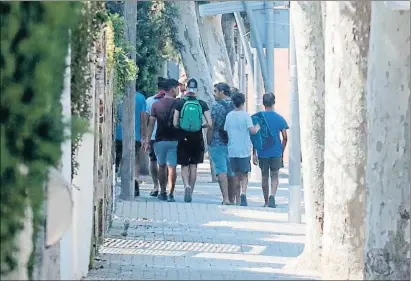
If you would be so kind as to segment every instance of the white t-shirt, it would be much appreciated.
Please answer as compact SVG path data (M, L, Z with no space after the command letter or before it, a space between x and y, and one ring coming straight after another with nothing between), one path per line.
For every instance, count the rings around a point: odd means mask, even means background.
M252 119L248 113L244 111L236 111L234 110L227 114L224 129L227 132L229 140L228 145L228 151L229 157L245 158L251 156L252 144L250 136L249 128L253 127Z
M153 96L146 98L146 113L147 111L148 115L151 115L151 109L153 104L159 100L154 99L154 96ZM157 121L154 126L153 133L152 132L151 140L155 140L156 133L157 127Z

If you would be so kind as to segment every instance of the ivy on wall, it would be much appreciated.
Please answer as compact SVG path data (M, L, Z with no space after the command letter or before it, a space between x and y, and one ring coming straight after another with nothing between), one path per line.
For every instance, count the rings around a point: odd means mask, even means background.
M81 2L82 7L80 17L77 24L71 31L71 38L70 42L71 50L71 109L72 115L71 126L72 148L72 177L77 173L78 165L76 158L76 153L82 137L87 131L89 126L88 124L90 116L90 105L89 103L90 95L89 91L91 87L91 66L93 58L92 54L94 45L102 29L103 25L107 19L107 15L105 9L104 2L94 1Z
M0 33L1 37L0 70L0 90L1 94L0 111L0 144L1 154L0 177L0 196L1 200L0 215L0 263L2 277L15 269L16 265L13 255L16 250L15 239L16 234L21 230L27 198L33 209L35 226L39 221L39 209L44 199L43 188L49 166L57 167L61 156L61 144L64 139L60 98L63 86L63 78L65 67L65 58L68 50L69 30L75 22L78 14L78 2L11 2L0 2Z
M115 70L114 85L114 94L117 101L121 100L124 96L125 92L125 86L128 81L132 81L136 79L138 69L133 60L129 59L129 53L133 47L125 38L124 31L124 26L125 22L123 17L116 13L116 14L109 14L110 23L113 28L114 32L114 66Z

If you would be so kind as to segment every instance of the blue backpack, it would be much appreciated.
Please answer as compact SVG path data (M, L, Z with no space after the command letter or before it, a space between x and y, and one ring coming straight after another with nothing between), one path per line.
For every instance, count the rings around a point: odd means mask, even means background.
M256 133L258 134L250 135L250 138L254 147L257 151L260 151L264 149L273 145L275 141L266 119L263 112L259 112L251 116L254 125L259 124L260 126L260 130Z

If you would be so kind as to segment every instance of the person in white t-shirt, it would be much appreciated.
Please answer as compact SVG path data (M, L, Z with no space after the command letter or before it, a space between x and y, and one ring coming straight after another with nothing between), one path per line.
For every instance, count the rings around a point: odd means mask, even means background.
M235 174L234 180L236 187L236 204L240 204L242 206L247 206L247 201L246 194L248 183L248 173L251 172L251 162L250 164L252 149L252 143L250 138L250 134L256 134L260 128L258 124L254 126L250 115L244 110L245 96L241 93L235 93L231 95L231 100L235 108L235 109L227 114L225 122L224 129L228 135L228 153L230 160L230 165L232 170Z

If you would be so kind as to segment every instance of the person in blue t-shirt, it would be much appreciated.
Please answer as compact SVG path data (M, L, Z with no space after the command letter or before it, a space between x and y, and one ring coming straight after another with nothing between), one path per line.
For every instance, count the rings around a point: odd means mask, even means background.
M260 150L253 149L253 162L255 165L259 164L262 174L262 186L265 203L265 207L276 208L275 197L279 181L279 169L284 167L283 164L283 155L287 142L287 133L288 125L285 119L281 115L274 111L275 97L273 93L266 93L263 97L263 104L266 110L260 113L263 115L266 122L266 126L268 126L268 130L272 136L273 140L273 144ZM271 193L268 197L269 189L269 179L271 176Z
M146 101L144 96L140 92L136 92L135 99L135 196L139 196L139 181L138 183L140 169L139 164L139 155L140 149L142 146L141 140L145 140L145 127L146 118L145 114L146 108ZM116 150L116 172L118 173L121 163L123 147L122 142L123 131L122 128L123 106L122 102L118 103L117 111L116 134L116 140L115 144Z

